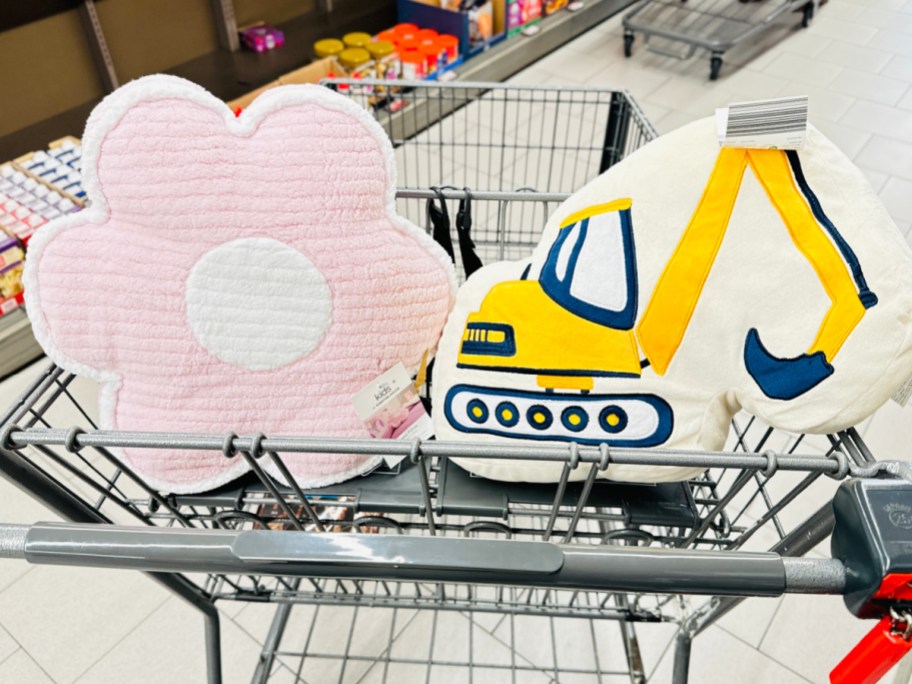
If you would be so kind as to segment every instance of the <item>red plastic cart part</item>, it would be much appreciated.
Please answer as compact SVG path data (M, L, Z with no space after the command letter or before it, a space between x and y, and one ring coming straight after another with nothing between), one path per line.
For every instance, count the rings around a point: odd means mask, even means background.
M875 684L900 660L912 649L912 641L909 640L912 624L902 621L897 621L894 617L885 616L877 624L845 657L830 674L830 684Z
M872 598L879 599L912 600L912 574L906 573L896 573L887 575Z
M850 652L830 674L831 684L872 684L876 682L898 662L912 647L912 622L906 619L906 614L900 615L894 614L883 617L876 625ZM895 573L886 576L872 598L907 601L912 599L912 574L904 573Z

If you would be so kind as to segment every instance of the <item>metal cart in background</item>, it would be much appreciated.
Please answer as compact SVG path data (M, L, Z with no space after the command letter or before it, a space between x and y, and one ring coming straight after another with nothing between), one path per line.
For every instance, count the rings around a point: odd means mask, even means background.
M631 57L636 33L642 34L646 49L665 56L688 59L700 48L710 53L710 80L717 80L723 61L724 53L767 28L784 14L800 11L802 28L808 26L815 12L817 0L771 0L759 2L755 0L643 0L623 16L625 57Z
M555 445L528 446L224 434L134 433L100 430L79 396L79 379L52 365L0 417L0 473L75 524L0 526L0 555L32 562L142 569L206 615L209 683L221 682L218 601L268 602L277 606L259 661L250 665L255 684L282 677L305 682L400 681L403 667L418 671L426 682L446 681L454 667L465 668L469 681L482 681L482 670L503 681L645 681L648 673L636 627L676 632L675 682L686 682L691 640L747 596L771 596L789 592L843 593L847 570L839 560L799 558L827 538L835 523L829 502L808 519L795 512L795 503L827 481L905 475L902 464L878 464L856 431L813 437L780 433L750 417L736 419L728 451L717 453ZM429 84L338 81L328 84L369 106L397 146L401 212L423 222L424 202L433 197L474 202L474 239L485 261L524 256L534 247L548 213L570 192L656 135L627 93L585 88L540 88L494 84ZM250 474L216 490L190 496L151 489L117 454L118 447L203 449L248 462ZM402 462L320 490L281 485L260 464L272 461L285 474L284 458L297 452L358 453L405 457ZM474 477L450 461L459 457L552 461L563 465L556 484L501 483ZM707 471L691 481L650 485L614 483L597 478L612 463L704 467ZM479 630L499 642L507 656L496 658L473 647ZM344 624L321 624L320 609L347 606ZM530 645L517 635L532 621L541 639ZM568 481L577 468L587 473L582 482ZM306 625L294 623L302 610Z

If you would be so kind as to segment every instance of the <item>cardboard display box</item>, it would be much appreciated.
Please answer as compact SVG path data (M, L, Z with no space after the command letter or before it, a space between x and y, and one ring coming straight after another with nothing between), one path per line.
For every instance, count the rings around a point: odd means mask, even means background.
M227 103L232 110L249 106L257 96L266 91L279 85L298 84L314 84L325 78L336 77L345 77L349 76L333 57L326 57L310 64L282 75L276 80Z

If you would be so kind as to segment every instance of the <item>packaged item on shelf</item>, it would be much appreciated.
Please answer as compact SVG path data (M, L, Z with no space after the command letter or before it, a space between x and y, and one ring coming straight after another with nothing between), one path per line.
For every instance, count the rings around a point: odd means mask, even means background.
M524 24L523 17L523 4L524 0L507 0L508 3L506 9L507 15L506 22L508 35L513 35L519 31Z
M20 241L0 230L0 316L17 308L22 304L23 296L22 276L24 255Z
M32 238L25 270L25 295L36 339L57 364L101 382L100 419L102 429L258 432L343 438L369 436L350 399L369 381L401 362L411 377L432 354L457 290L452 261L425 231L397 214L392 201L395 153L381 126L361 105L326 88L280 87L234 118L225 104L193 83L171 76L150 76L130 82L105 98L89 118L84 135L86 180L97 195L80 215L48 224ZM152 488L175 493L205 491L235 479L248 470L247 460L215 451L125 449L118 453ZM328 485L373 470L383 459L364 455L303 453L282 455L293 479L306 488ZM262 461L269 474L282 480L283 472ZM72 325L74 309L79 311L79 326Z
M469 39L471 47L477 47L482 46L490 42L494 34L494 26L493 3L489 1L484 2L476 2L474 7L468 10L469 30Z
M434 40L432 42L420 45L418 52L424 57L425 63L425 77L433 77L437 72L441 50Z
M397 35L395 29L388 29L378 33L375 37L376 41L386 41L395 44L397 40Z
M459 43L459 39L455 36L447 34L440 34L437 39L437 44L440 48L441 52L441 68L446 68L454 65L460 60Z
M429 28L423 28L416 31L415 37L419 39L422 44L427 42L432 41L438 36L438 32L436 30Z
M370 34L363 32L351 32L343 36L342 40L346 47L347 48L363 48L371 42L372 42L373 38Z
M373 64L370 53L366 49L360 48L348 48L338 55L338 61L352 79L358 79L369 78L373 76L372 69ZM360 86L361 92L371 92L371 87L366 85Z
M548 16L566 8L569 4L569 0L544 0L544 15Z
M393 31L397 39L395 42L408 38L414 38L420 28L415 24L411 23L400 23L393 27L392 31Z
M415 81L427 78L426 59L424 54L416 50L401 53L400 57L402 72L402 79L407 80Z
M67 136L49 144L48 149L29 153L14 160L13 165L30 177L50 187L74 203L81 206L86 196L81 184L81 165L82 153L80 141L72 136ZM34 186L27 184L26 191Z
M69 196L47 185L11 163L0 166L0 227L27 243L33 233L47 221L79 210L82 206Z
M243 29L239 31L243 45L253 51L260 53L276 49L284 45L285 40L284 33L280 30L270 25L263 23L259 23Z
M542 13L542 0L508 0L507 11L507 29L510 36L520 32L524 28L540 20Z
M49 221L81 209L85 194L81 185L81 164L82 154L80 141L72 137L65 137L50 143L47 149L29 153L0 166L0 316L19 307L23 300L22 276L24 251L35 232Z
M432 390L436 435L441 441L466 440L519 444L566 442L595 446L722 450L734 415L742 409L765 425L795 433L833 434L864 421L912 377L912 259L902 235L861 171L824 135L811 126L800 150L719 147L715 118L707 118L665 135L620 161L567 199L548 220L531 258L485 265L463 284L439 345ZM457 462L476 474L509 481L558 481L563 467L541 462L500 462L467 458ZM603 474L610 479L656 482L687 479L699 473L685 464L651 467L611 463Z
M36 230L47 222L46 218L29 208L10 198L0 191L0 229L22 241L25 245Z
M331 38L327 38L314 42L313 49L316 59L321 59L336 56L344 50L346 46L341 40Z
M396 44L397 48L400 53L418 51L422 43L415 35L405 37L401 37Z
M366 48L372 59L374 66L374 72L377 78L390 80L399 78L401 69L399 60L395 45L391 42L378 40L368 44Z

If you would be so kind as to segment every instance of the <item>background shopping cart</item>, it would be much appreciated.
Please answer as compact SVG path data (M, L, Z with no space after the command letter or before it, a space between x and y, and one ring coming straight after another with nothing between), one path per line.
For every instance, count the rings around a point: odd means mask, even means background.
M834 522L828 505L808 518L794 504L829 480L878 474L874 458L856 431L818 437L784 434L747 417L737 419L727 453L604 450L566 446L529 447L283 438L99 431L75 377L53 365L0 418L0 471L70 521L99 524L92 528L8 528L0 538L2 552L40 562L143 568L206 614L209 682L220 682L217 601L271 602L278 606L252 681L398 681L417 672L428 681L445 681L461 672L470 681L524 681L642 682L649 667L651 634L678 634L677 681L685 681L690 640L747 595L775 595L785 590L839 592L845 576L831 565L809 565L803 578L787 580L780 557L745 557L742 552L772 549L785 558L803 555L828 537ZM485 262L529 254L549 213L570 192L656 136L627 93L586 88L512 86L497 84L428 84L336 81L327 84L370 107L393 141L399 168L399 212L424 225L426 201L442 192L447 199L473 198L473 237ZM220 451L250 463L251 474L213 492L185 496L156 491L145 484L111 450L126 445L154 449L166 446ZM316 491L280 486L258 464L297 450L408 456L395 467ZM555 486L494 482L471 476L448 459L458 455L562 461L564 474ZM690 482L627 486L595 479L608 462L706 466L708 472ZM627 547L666 550L631 567ZM477 629L504 646L496 654L475 648ZM364 552L357 565L339 560L347 539ZM516 636L532 621L541 637L533 643ZM468 639L454 638L465 621L452 619L459 612L470 615ZM567 482L575 467L588 472L584 482ZM348 612L328 623L325 611L341 606ZM728 598L685 598L684 593L736 595ZM149 526L145 532L125 531L112 525ZM719 551L708 561L690 551ZM483 554L465 540L486 541Z

